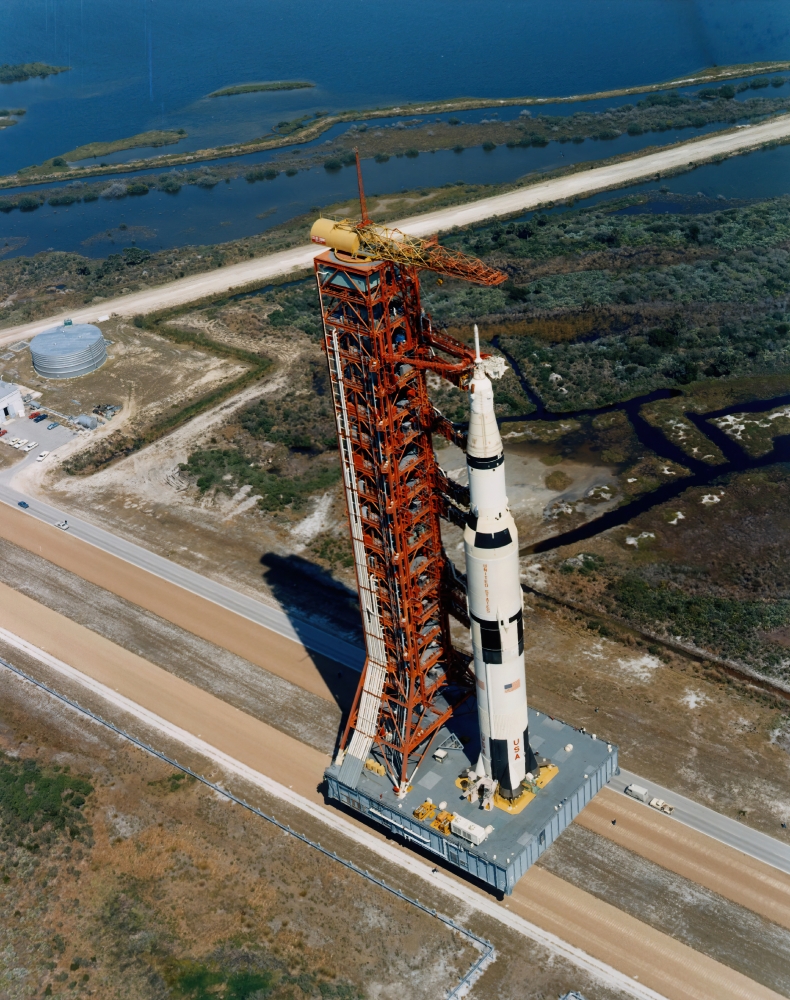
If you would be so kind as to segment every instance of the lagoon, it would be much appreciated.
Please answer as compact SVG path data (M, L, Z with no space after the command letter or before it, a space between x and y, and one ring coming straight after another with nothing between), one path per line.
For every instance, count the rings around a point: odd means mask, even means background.
M709 65L787 58L790 35L790 6L782 0L700 0L692 5L682 0L554 0L462 0L451 7L443 0L402 0L397 4L346 4L333 7L331 17L313 0L237 0L230 6L210 0L46 0L5 0L0 62L25 62L32 58L72 68L70 72L2 87L2 104L28 108L24 121L0 136L0 173L8 173L89 142L110 140L155 129L187 129L184 148L195 149L260 136L279 121L320 110L342 110L458 96L567 95L670 79ZM217 101L207 95L225 86L262 80L303 79L316 83L314 89L247 94Z

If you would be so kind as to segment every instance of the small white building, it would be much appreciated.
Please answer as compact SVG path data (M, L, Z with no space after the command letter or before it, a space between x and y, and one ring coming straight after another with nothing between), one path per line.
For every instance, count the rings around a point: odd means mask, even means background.
M25 413L24 405L20 388L17 385L0 380L0 423L4 423L16 417L24 417Z

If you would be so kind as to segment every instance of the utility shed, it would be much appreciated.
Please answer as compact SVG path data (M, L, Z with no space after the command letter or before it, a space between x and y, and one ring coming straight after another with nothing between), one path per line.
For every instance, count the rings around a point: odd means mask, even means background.
M23 417L25 414L24 404L21 392L20 387L12 383L8 383L0 380L0 422L4 423L17 417Z

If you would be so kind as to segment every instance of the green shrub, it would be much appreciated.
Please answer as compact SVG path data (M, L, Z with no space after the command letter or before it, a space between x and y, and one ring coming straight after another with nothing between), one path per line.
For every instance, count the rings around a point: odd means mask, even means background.
M141 181L136 181L127 185L126 190L128 195L139 196L147 194L149 192L149 188L147 184Z
M389 154L380 152L375 155L374 160L378 163L383 163L387 162L390 158Z
M133 245L132 247L124 248L122 252L123 258L126 264L130 266L138 265L146 261L150 258L151 254L149 250L140 248Z
M786 601L773 602L692 595L686 593L678 587L667 583L651 585L637 575L629 575L612 583L609 588L617 603L630 620L654 628L661 625L672 635L678 635L699 647L721 651L726 654L750 658L757 633L785 626L790 616L790 603Z
M334 158L332 158L324 162L324 167L326 171L332 173L340 171L343 167L343 163L339 160Z
M203 493L211 489L237 489L243 485L250 485L259 497L258 504L262 509L270 511L280 510L288 506L300 508L313 493L329 488L335 484L340 476L339 466L323 467L310 474L305 474L293 477L281 475L250 462L250 457L239 449L228 448L224 449L204 449L192 453L187 462L180 466L181 470L195 478L198 489Z
M411 148L405 151L405 156L409 158L415 158L419 156L419 151L415 148Z
M37 196L25 194L18 200L17 205L21 211L32 211L38 208L42 204L42 200Z
M88 189L90 190L85 191L82 197L83 202L93 202L98 200L99 196L97 192L92 189Z
M51 196L48 200L48 204L52 206L69 205L80 201L80 196L70 192L65 192Z
M496 147L496 144L490 141L485 141L482 145L483 150L487 152L493 151Z
M81 810L94 788L86 779L72 776L66 770L58 772L42 770L34 759L29 758L22 761L9 760L0 754L0 817L6 837L16 839L32 850L40 848L42 837L38 835L48 827L56 831L68 831L73 838L89 830Z

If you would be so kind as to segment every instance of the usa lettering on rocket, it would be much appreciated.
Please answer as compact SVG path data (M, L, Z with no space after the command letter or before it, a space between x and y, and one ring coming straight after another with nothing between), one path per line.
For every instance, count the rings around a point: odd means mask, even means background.
M475 325L476 364L470 387L470 417L467 450L470 508L464 533L468 602L474 660L482 753L474 769L478 777L493 782L502 798L513 799L523 791L522 780L538 766L529 744L523 629L523 597L520 584L517 529L509 508L506 492L503 447L495 415L493 389L485 361L480 358L478 329Z

